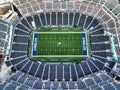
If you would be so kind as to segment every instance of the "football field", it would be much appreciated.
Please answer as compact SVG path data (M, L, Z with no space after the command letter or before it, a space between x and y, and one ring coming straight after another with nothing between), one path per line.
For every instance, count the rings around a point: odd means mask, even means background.
M31 36L32 36L30 43L31 43L30 50L31 48L30 52L31 56L30 57L34 58L36 60L43 61L47 61L48 58L50 62L51 61L61 61L60 59L62 58L62 61L66 61L67 60L68 62L70 58L78 58L76 59L83 58L87 58L89 55L87 39L87 33L82 31L80 32L72 30L69 31L69 28L67 32L66 33L67 28L66 31L64 28L61 32L61 29L54 29L50 28L49 30L37 30L33 32ZM45 59L46 57L46 60Z

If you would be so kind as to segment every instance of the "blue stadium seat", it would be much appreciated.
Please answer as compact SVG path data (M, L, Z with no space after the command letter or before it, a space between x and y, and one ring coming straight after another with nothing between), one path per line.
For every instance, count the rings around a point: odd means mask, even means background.
M29 35L29 32L18 28L15 28L15 30L14 34L23 35Z
M31 30L32 32L32 28L27 20L28 19L23 18L21 21L22 24L23 22L23 26L24 25L28 28L29 28L28 32L29 31Z
M42 89L42 84L44 83L40 80L39 80L36 82L35 83L33 87L37 89Z
M28 71L30 68L33 61L28 60L30 61L28 62L24 65L23 64L23 68L20 70L26 73L28 73Z
M89 68L87 64L85 63L87 62L83 62L82 61L81 66L86 76L87 75L88 75L92 73Z
M87 88L86 87L86 86L84 82L80 80L78 80L77 83L79 89Z
M74 14L73 13L69 13L69 25L73 26L72 25L73 19Z
M80 19L80 14L79 13L75 13L74 24L75 27L78 27L79 17Z
M63 13L63 25L68 25L68 13Z
M51 82L45 82L44 85L45 83L45 87L42 89L50 89L51 87Z
M98 76L95 74L91 74L91 78L92 76L97 84L98 83L102 82L102 79Z
M58 81L62 81L63 79L63 66L61 65L57 65L57 79Z
M43 71L44 65L44 63L41 63L36 75L37 77L41 78L43 72L44 73Z
M84 26L85 21L86 17L84 14L81 14L81 15L78 25L79 27L83 28Z
M38 14L37 15L33 15L35 16L33 17L37 28L41 28L42 27L41 20Z
M95 84L94 80L90 78L88 79L86 79L85 82L88 87Z
M49 71L49 65L48 64L46 65L45 66L42 79L44 80L48 80L49 78L48 79Z
M46 20L47 18L46 22L47 20L47 25L50 25L50 13L46 13ZM57 22L56 21L56 23L57 23Z
M57 25L62 25L62 13L60 12L57 13L57 19L58 17L57 21Z
M54 13L51 13L51 23L52 25L56 25L56 20L57 22L56 18L57 16L56 12L52 12Z
M64 65L64 77L65 81L69 81L70 79L70 66L68 65Z
M45 15L46 14L42 13L38 16L40 16L42 24L42 26L45 26L46 24Z
M29 61L27 59L25 60L20 63L16 65L15 65L18 70L19 70Z
M92 71L92 73L94 73L98 71L97 67L89 60L87 60L87 62L89 66Z
M77 77L74 65L72 63L71 66L71 75L72 81L77 81Z
M57 73L56 69L56 65L50 65L50 81L54 81L56 78L56 73Z
M34 62L33 65L32 65L30 70L29 73L30 74L34 76L37 71L39 64L38 62Z
M78 62L75 66L76 66L76 70L79 78L84 76L83 72Z

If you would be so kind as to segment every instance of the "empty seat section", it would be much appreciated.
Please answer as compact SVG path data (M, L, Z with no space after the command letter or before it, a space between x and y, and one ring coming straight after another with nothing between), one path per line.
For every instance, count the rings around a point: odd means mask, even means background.
M89 30L92 26L93 27L93 31L94 29L97 25L99 25L100 22L95 18L94 18L92 22L90 24L88 28Z
M83 70L85 74L86 75L92 74L91 73L91 72L87 64L85 63L87 62L82 62L81 65Z
M113 82L114 86L119 89L120 87L120 86L118 82Z
M56 78L56 65L50 65L50 81L54 81Z
M61 88L64 89L68 89L68 86L67 88L66 82L61 82Z
M63 13L59 12L57 14L57 25L62 25L62 14Z
M42 84L44 83L40 80L37 80L39 81L35 82L33 87L37 89L42 89Z
M79 63L75 65L76 67L77 73L79 78L84 76L83 72L79 64Z
M70 79L70 69L69 65L64 65L64 77L65 81L69 81Z
M92 32L97 31L102 28L104 28L100 23L93 29L94 31Z
M92 44L91 46L91 50L96 51L103 50L107 50L108 47L107 46L109 45L105 44Z
M37 68L38 70L39 63L38 62L34 62L29 72L29 74L35 75Z
M109 68L113 69L112 68L114 67L115 63L114 61L108 61L107 63L109 64Z
M27 43L28 43L29 37L24 37L14 36L14 40L12 41L16 42Z
M45 64L41 63L36 75L37 77L41 78L43 71L44 65Z
M29 23L28 23L27 19L23 18L21 21L22 24L23 22L23 26L24 25L28 28L30 29L28 31L33 29L31 28Z
M28 45L26 44L21 44L23 45L19 44L13 44L12 46L12 50L19 51L27 51L28 49Z
M11 52L11 58L19 57L25 55L25 54L21 52L16 52L18 53L14 52Z
M21 85L19 89L20 90L28 90L29 86L23 85Z
M101 62L106 63L107 61L107 57L106 59L94 56L94 58L99 59Z
M72 63L71 68L71 73L72 79L73 81L77 81L77 77L74 65Z
M78 23L78 27L79 27L83 28L84 26L85 21L86 17L86 16L82 14Z
M12 65L11 61L5 61L5 63L8 67Z
M6 86L4 90L15 90L16 88L16 86L11 84L10 84Z
M10 77L11 80L16 81L17 81L20 76L24 74L22 72L18 72L16 73Z
M26 60L16 65L15 66L19 71L28 61L29 60Z
M103 68L104 64L97 60L93 61L95 60L91 60L91 62L92 62L101 70Z
M14 64L12 65L17 64L21 62L27 58L25 57L18 57L18 58L11 60L11 63Z
M79 13L75 13L74 23L74 27L77 27L78 26L79 18L80 14Z
M107 36L101 36L103 37L99 36L93 36L95 37L91 37L91 42L97 42L95 43L100 42L102 42L109 41L109 37Z
M44 86L43 90L44 89L50 89L51 87L51 83L50 82L46 82L43 84Z
M57 79L58 81L62 81L63 77L63 66L61 65L57 65Z
M19 23L16 27L19 29L23 30L24 31L30 32L30 30L24 25Z
M69 13L69 25L73 26L72 25L73 19L74 14L73 13Z
M46 20L47 18L46 22L47 20L47 25L50 25L50 13L46 13Z
M29 26L30 24L32 28L32 23L30 23L34 20L33 19L30 15L29 17L26 17L27 22L28 20Z
M20 76L19 80L18 78L18 82L23 83L25 82L26 78L24 75L22 76Z
M55 25L56 25L56 13L54 12L52 13L51 14L51 21L52 23L50 24Z
M95 55L107 58L106 53L105 51L101 52L94 52L93 55Z
M102 87L106 90L115 90L117 89L113 86L109 84L106 85Z
M48 80L49 69L49 65L45 65L45 66L42 79L44 80Z
M40 13L40 18L43 26L47 25L46 24L45 15L44 13Z
M68 13L63 13L63 25L68 25Z
M92 79L86 79L85 82L88 87L95 84L94 80Z
M98 83L102 82L102 79L98 76L96 74L92 74L91 77L93 77L95 82Z
M97 67L89 60L87 61L89 66L91 69L93 73L98 71Z
M87 88L86 87L86 86L84 82L80 80L78 80L77 83L79 89Z
M69 89L75 89L75 83L73 82L68 82L69 86Z
M29 35L29 32L18 28L16 28L14 34L23 35Z
M59 83L55 81L51 84L53 84L52 88L53 90L57 90L58 89Z
M33 86L33 85L35 81L33 79L29 79L29 78L25 81L25 85L29 86Z
M100 74L100 78L101 77L103 81L105 81L109 79L111 79L109 78L111 77L106 74Z
M29 62L27 62L27 64L23 66L24 68L22 70L23 72L28 73L29 68L30 69L32 61L29 60Z
M39 16L40 15L34 15L34 17L33 17L37 28L41 28L42 26Z
M88 28L91 23L93 19L93 17L91 16L86 17L87 19L86 20L86 24L85 22L84 28L88 29Z
M104 29L100 28L102 29L99 29L92 33L89 34L94 35L104 34Z

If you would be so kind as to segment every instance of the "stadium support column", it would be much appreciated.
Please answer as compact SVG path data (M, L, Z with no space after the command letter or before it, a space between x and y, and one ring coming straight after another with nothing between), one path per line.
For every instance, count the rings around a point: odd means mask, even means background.
M50 27L52 24L51 23L52 21L51 16L51 12L50 15Z
M69 14L71 13L68 13L68 24L70 27L70 23Z
M63 11L62 13L62 27L63 25Z
M75 11L74 13L72 22L72 26L74 26L74 22L75 16Z
M56 24L58 27L58 13L56 11Z

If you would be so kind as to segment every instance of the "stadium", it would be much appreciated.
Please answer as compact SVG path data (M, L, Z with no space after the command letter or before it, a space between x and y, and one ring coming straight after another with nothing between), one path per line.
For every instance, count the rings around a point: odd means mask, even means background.
M120 33L120 0L1 0L0 3L0 90L120 90Z

